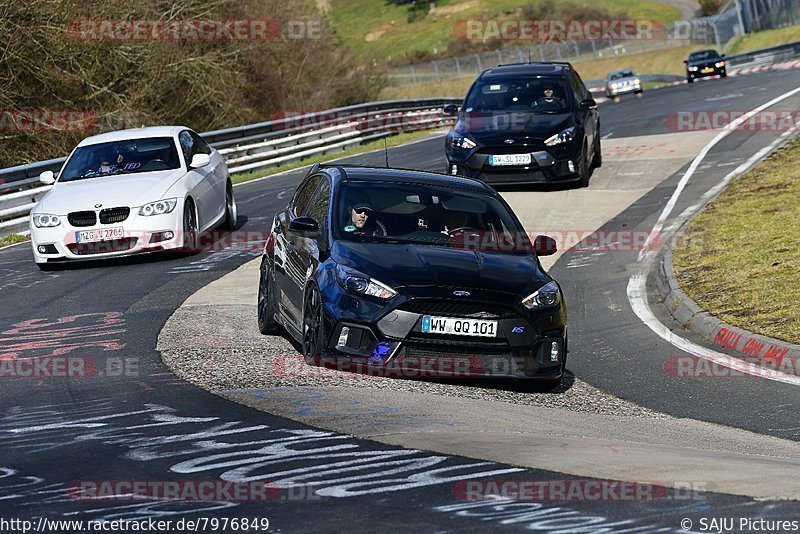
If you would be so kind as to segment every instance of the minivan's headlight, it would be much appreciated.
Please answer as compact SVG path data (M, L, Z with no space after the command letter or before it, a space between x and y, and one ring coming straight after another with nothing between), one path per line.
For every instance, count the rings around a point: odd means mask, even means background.
M475 142L468 137L464 136L454 135L452 139L452 145L455 147L465 149L471 149L477 146Z
M60 226L61 222L59 215L46 214L36 214L32 216L34 225L39 228L44 228Z
M533 293L522 300L522 303L525 308L532 310L555 306L560 302L557 282L551 281Z
M545 141L545 145L549 146L553 146L567 142L572 141L575 135L575 126L566 129L559 133L552 136Z
M177 199L169 199L161 200L143 205L139 211L139 215L144 216L149 216L165 214L173 211L177 203Z
M336 270L337 280L342 287L346 289L367 295L384 299L388 299L396 295L396 291L380 281L373 279L358 271L341 265L337 265Z

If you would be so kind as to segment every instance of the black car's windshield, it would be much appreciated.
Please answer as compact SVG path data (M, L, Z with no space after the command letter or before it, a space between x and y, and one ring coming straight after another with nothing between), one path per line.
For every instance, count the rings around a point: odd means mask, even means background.
M570 92L562 79L556 78L535 78L533 79L519 79L495 80L476 83L471 89L466 99L464 110L468 113L564 113L570 110Z
M356 182L342 184L334 206L334 236L344 240L428 245L513 253L529 253L531 249L530 241L508 210L498 199L486 194L430 185L387 183Z
M703 60L714 59L720 57L717 51L713 50L702 50L704 51L695 52L690 55L688 60L691 62L694 61L699 61Z
M629 77L633 77L636 75L630 70L624 70L620 71L612 72L608 77L609 80L615 80Z
M176 169L181 168L177 150L173 139L169 137L157 137L125 140L84 146L77 149L70 158L61 174L59 181L63 182L114 175Z

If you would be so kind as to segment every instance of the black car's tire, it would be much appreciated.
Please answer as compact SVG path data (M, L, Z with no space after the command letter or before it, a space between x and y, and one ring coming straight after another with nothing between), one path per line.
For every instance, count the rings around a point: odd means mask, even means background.
M727 73L725 73L727 72L723 73L719 76L722 78L727 78Z
M322 315L322 303L319 291L314 285L307 291L304 301L303 312L302 335L302 351L306 362L310 365L321 365L321 360L322 345L324 338L324 323Z
M192 255L198 253L198 226L195 212L193 204L191 201L187 201L184 208L183 227L183 242L182 251L188 255Z
M601 146L599 134L600 132L598 127L594 142L593 157L591 165L591 168L600 168L602 165L602 159Z
M693 78L687 78L687 83L691 84L694 81Z
M588 161L588 147L584 141L584 147L582 157L580 158L578 171L579 173L579 179L577 183L578 187L584 188L589 186L590 174L590 165Z
M228 230L232 230L236 229L238 216L238 212L231 182L227 181L226 187L225 208L225 218L222 227Z
M279 325L275 319L277 309L276 307L274 293L274 281L272 276L272 272L266 257L262 259L261 272L259 284L257 308L258 310L258 323L259 331L264 335L277 333Z

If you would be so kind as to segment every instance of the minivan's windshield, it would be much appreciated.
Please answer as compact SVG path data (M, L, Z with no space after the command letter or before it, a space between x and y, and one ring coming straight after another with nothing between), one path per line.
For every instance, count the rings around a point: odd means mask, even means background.
M514 112L543 113L564 113L570 110L571 94L563 79L557 78L543 78L521 79L502 79L476 83L471 89L466 99L464 107L465 112L490 113L509 113Z
M532 247L528 238L504 205L494 197L481 193L430 185L389 183L351 182L342 185L334 205L333 233L339 239L359 241L428 245L514 253L530 253Z
M134 139L89 145L78 148L70 158L60 176L59 182L65 182L105 176L175 169L180 168L180 162L174 140L168 137Z

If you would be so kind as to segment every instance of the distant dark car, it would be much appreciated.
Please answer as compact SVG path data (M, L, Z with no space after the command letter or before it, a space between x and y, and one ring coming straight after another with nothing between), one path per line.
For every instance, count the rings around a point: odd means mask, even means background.
M708 77L718 75L723 78L727 77L725 55L721 55L715 50L709 49L691 53L687 60L683 60L686 65L687 82L692 83L697 78Z
M634 93L638 96L643 95L643 88L641 78L632 71L627 69L611 71L607 77L606 82L605 93L607 98L614 98L624 94Z
M577 182L581 186L588 186L592 169L601 165L600 134L600 120L596 102L570 63L525 63L499 66L481 73L471 87L460 109L452 104L444 106L444 113L456 115L458 120L446 137L445 146L448 174L479 178L491 184L554 183Z
M300 345L309 365L356 363L372 369L387 368L398 362L404 368L422 365L438 376L465 375L452 367L452 361L466 358L469 376L495 376L538 379L555 386L563 375L567 352L567 319L565 302L559 284L543 270L537 256L555 253L555 240L540 235L531 243L511 209L497 192L481 181L427 172L386 168L314 166L284 210L276 215L262 258L258 303L258 322L261 333L272 333L281 324Z

